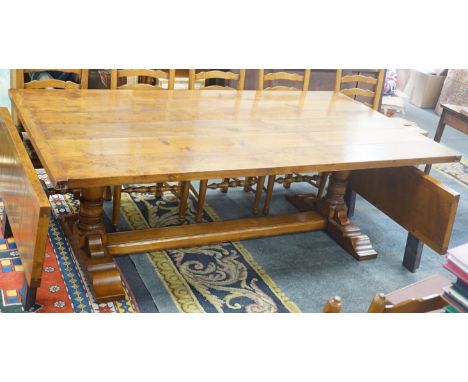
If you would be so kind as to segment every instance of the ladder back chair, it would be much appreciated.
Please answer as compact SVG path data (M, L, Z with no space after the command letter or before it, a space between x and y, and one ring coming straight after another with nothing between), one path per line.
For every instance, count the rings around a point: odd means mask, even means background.
M172 90L174 89L175 75L175 69L169 69L168 71L157 69L111 69L111 80L110 89L136 89L161 90L165 89ZM167 82L167 87L161 86Z
M303 74L293 73L283 71L277 72L265 73L265 69L259 69L258 74L258 81L257 90L298 90L307 91L309 88L310 77L311 69L305 69ZM291 82L295 83L299 82L300 87L294 86L277 85L271 84L274 81L279 81L291 83ZM273 86L264 87L266 82Z
M88 69L17 69L12 71L12 88L21 89L88 89ZM32 143L22 127L14 107L12 105L12 114L14 123L20 132L27 151L35 168L42 168L39 158L33 147Z
M380 105L384 80L385 76L385 69L365 70L349 70L337 69L334 92L340 92L370 107L378 112ZM329 177L329 173L320 173L318 181L319 188L317 194L319 200L324 195L327 182ZM346 195L346 199L348 203L349 211L350 217L354 210L354 206L355 194L348 190Z
M166 70L160 69L111 69L111 82L110 86L111 90L173 90L175 81L175 69L170 69ZM190 182L180 182L176 185L170 185L167 183L158 183L154 186L132 186L126 187L118 186L114 186L113 193L113 201L112 224L116 230L120 219L120 212L121 196L122 192L127 193L154 193L156 198L160 199L165 191L173 192L180 199L179 210L179 223L183 224L185 220L189 189ZM162 85L167 82L167 86Z
M348 70L338 69L336 74L335 91L340 92L370 107L374 110L379 111L381 103L383 86L385 78L386 69L364 70ZM353 216L356 196L353 190L347 190L346 199L348 206L348 212L349 216ZM423 135L427 135L427 132L408 122L399 120L399 123ZM322 183L325 185L329 174L323 174L324 179ZM375 73L375 76L367 75L362 73Z
M238 73L230 71L214 70L201 71L199 72L195 69L189 69L189 90L244 90L246 70L241 68ZM251 191L255 193L253 212L258 214L258 208L254 209L259 203L263 187L264 177L261 179L246 177L245 180L225 178L219 183L214 183L208 184L208 179L201 179L198 192L191 185L190 188L197 198L198 202L195 220L197 222L201 222L206 198L207 189L221 189L225 194L229 188L243 187L246 192ZM206 84L206 80L221 80L228 81L229 85L210 84ZM204 80L204 84L199 89L196 84ZM235 87L229 86L233 81L237 82ZM258 184L255 190L251 187Z
M364 75L363 76L362 71L357 71L356 75L353 70L350 74L343 75L343 69L338 69L336 74L335 91L340 92L357 100L362 102L373 109L378 110L380 104L385 73L385 69L379 69L375 71L377 75L375 77ZM363 84L367 84L365 88L359 87ZM370 90L369 87L373 87L373 90Z
M201 71L199 72L195 69L189 69L189 90L196 90L196 82L204 81L205 83L200 89L213 90L244 90L246 70L241 68L238 73L230 71L214 70ZM222 80L231 82L236 80L237 84L235 88L227 85L220 85L216 84L212 85L206 85L206 80Z
M88 89L88 69L17 69L13 75L14 81L17 83L12 87L19 89Z
M265 73L265 69L258 69L258 77L257 90L276 91L306 91L309 89L311 69L307 69L301 70L302 74L295 72L290 72L282 71ZM313 176L308 175L294 174L288 174L283 177L277 177L274 175L269 175L266 190L266 196L263 211L264 214L268 214L272 196L274 185L276 183L282 184L284 188L290 188L291 183L298 182L306 182L315 185L318 178L317 174Z
M347 70L337 69L335 85L335 91L340 92L370 107L374 110L379 111L381 101L383 85L385 77L385 69L367 70L368 71L358 70ZM349 216L353 216L356 196L354 192L348 189L346 195L346 200L349 208L348 212ZM323 185L325 185L329 176L329 173L323 173ZM365 73L371 73L371 72L375 73L375 76L362 74Z

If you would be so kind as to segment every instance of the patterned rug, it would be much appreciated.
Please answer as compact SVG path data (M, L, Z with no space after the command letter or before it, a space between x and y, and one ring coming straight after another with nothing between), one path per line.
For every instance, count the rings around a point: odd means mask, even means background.
M167 297L151 286L156 276L170 296L173 307L182 312L299 312L298 307L288 299L254 260L249 252L239 242L229 242L220 244L174 250L155 251L144 255L131 256L137 268L141 269L140 274L160 311L172 311L167 307ZM138 229L178 225L178 200L170 193L166 193L161 200L156 200L152 194L123 194L121 203L124 221L120 223L123 229ZM192 197L189 201L186 219L187 223L194 223L195 209ZM219 219L212 209L206 206L203 219L207 222ZM148 263L152 270L148 275L144 271L148 271Z
M49 239L46 246L45 262L44 262L42 283L37 292L37 302L34 310L41 313L72 312L134 312L138 310L135 300L130 291L126 288L127 295L124 300L102 304L96 304L93 299L83 275L57 220L58 214L73 211L75 202L71 196L57 196L50 198L53 210L49 227ZM0 275L0 312L23 312L22 305L23 268L13 239L0 238L0 262L1 266ZM3 208L3 202L0 201L0 208Z
M53 211L49 228L49 241L47 245L42 284L37 293L36 312L128 312L151 311L169 312L173 311L188 312L299 312L298 307L285 296L240 243L223 243L215 245L154 252L120 257L116 260L123 274L126 298L120 301L102 304L95 303L79 266L57 220L58 216L75 212L79 204L69 195L55 195L50 198ZM178 201L169 191L159 201L151 194L122 194L122 207L121 230L178 225ZM21 312L23 270L14 241L0 238L0 312ZM188 206L187 222L193 222L195 210L192 197ZM204 214L204 220L209 222L217 219L216 213L207 207ZM148 294L154 305L154 309L141 309L143 304L147 304ZM130 286L138 282L143 287L133 293ZM39 177L44 179L45 175L40 172ZM110 206L106 205L106 210L109 214ZM134 265L122 267L124 263ZM0 200L0 208L4 207Z
M463 156L460 162L449 163L443 164L438 164L434 165L435 168L450 178L455 180L465 186L468 186L468 160L465 158Z

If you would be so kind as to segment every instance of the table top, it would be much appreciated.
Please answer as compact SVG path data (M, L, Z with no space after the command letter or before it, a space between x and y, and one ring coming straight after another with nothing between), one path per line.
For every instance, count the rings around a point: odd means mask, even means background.
M468 107L464 106L449 104L441 104L441 107L452 112L456 114L464 119L468 119Z
M131 183L148 183L158 181L188 180L319 171L333 171L450 162L459 160L460 156L452 150L397 124L389 118L342 94L333 92L247 91L209 90L205 91L85 90L10 90L10 96L22 123L54 185L76 188Z

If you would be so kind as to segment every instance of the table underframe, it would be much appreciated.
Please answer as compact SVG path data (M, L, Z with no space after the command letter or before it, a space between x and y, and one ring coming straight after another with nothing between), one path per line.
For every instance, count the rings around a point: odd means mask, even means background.
M113 256L202 245L222 242L274 236L283 234L324 230L353 257L359 260L374 259L377 255L368 237L362 233L360 229L349 220L344 197L350 171L332 172L326 195L318 201L309 194L295 196L292 201L296 205L301 204L300 212L291 214L248 218L141 230L125 232L106 232L103 219L104 187L85 188L81 190L80 208L77 214L65 216L61 219L62 226L95 296L97 303L124 298L125 294L120 273Z

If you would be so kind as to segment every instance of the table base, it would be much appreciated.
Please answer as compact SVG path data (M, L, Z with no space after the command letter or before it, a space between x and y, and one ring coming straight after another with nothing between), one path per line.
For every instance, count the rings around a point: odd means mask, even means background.
M331 176L326 196L319 200L314 200L308 195L297 195L289 199L296 202L301 212L283 215L259 217L140 230L136 231L107 233L104 228L103 219L103 202L104 186L82 189L79 214L62 217L61 222L64 232L69 239L76 257L80 263L98 303L123 298L124 294L120 272L114 260L114 256L168 249L197 246L229 241L275 236L283 234L324 230L349 253L358 260L374 259L377 255L372 247L369 238L361 233L360 229L349 221L344 198L349 171L335 173Z
M377 253L373 248L368 236L363 234L360 229L346 218L339 222L329 218L325 231L353 257L360 261L373 259L377 257ZM296 208L302 212L313 210L318 208L315 194L311 193L309 194L294 194L286 195L286 199Z
M121 299L125 297L125 293L123 287L120 272L113 257L108 254L106 247L100 234L98 233L89 234L84 245L80 245L81 238L76 234L75 226L79 218L77 213L72 215L64 216L60 218L60 224L71 245L73 252L81 267L97 303L102 303Z

